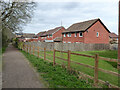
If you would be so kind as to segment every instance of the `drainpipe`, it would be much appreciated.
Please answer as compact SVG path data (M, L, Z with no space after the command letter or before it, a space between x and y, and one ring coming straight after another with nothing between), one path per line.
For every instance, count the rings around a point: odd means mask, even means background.
M119 24L118 32L118 36L119 34L118 39L118 64L117 69L118 67L118 72L120 75L120 0L119 1L119 16L118 14L119 18L118 16L119 21L118 26ZM120 88L120 76L118 76L118 82Z

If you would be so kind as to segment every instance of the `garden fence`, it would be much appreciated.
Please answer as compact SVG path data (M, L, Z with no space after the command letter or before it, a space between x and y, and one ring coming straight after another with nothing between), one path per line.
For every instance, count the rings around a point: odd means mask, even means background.
M38 47L33 46L24 44L23 47L21 47L19 48L25 51L36 56L45 60L47 60L53 63L53 67L54 66L57 64L58 64L60 63L56 63L56 58L57 58L59 59L67 62L67 69L70 70L71 70L71 63L73 63L86 67L93 69L94 69L94 77L93 77L89 75L84 74L86 77L91 79L94 80L94 85L97 86L98 86L98 82L103 83L105 83L105 81L98 79L98 71L102 71L102 72L114 75L120 77L120 74L119 74L116 72L111 71L102 69L103 68L99 68L98 64L100 59L111 62L116 62L117 64L118 60L117 59L113 59L101 57L97 54L95 54L95 56L88 55L75 53L70 51L71 50L65 51L61 51L53 49L55 50L48 50L53 52L53 55L47 53L45 52L49 49ZM95 59L94 66L88 65L74 61L71 61L71 55L82 56ZM56 56L57 51L58 52L65 53L67 54L67 59L65 59L59 56ZM114 85L109 83L109 85L107 86L114 88L118 88L118 86ZM53 61L50 60L45 57L48 56L53 57ZM44 56L40 56L40 52L41 50L43 54L44 52ZM37 55L35 54L37 51Z

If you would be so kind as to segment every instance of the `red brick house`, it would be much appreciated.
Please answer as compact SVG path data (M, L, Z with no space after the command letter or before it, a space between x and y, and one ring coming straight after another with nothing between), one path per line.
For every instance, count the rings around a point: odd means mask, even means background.
M16 33L16 37L20 40L19 41L27 42L28 41L32 41L30 40L34 39L35 35L34 33Z
M47 38L42 35L46 33L46 31L42 31L44 32L40 32L36 35L38 39L38 41L42 42L43 41Z
M110 33L109 36L110 43L118 43L118 35L114 33Z
M47 42L62 42L62 32L65 31L65 28L61 26L59 27L57 27L53 29L49 30L40 36L40 38L44 38L44 41Z
M63 41L63 43L81 43L79 42L86 43L101 43L108 44L109 42L109 34L110 32L107 28L102 22L100 19L92 19L94 20L83 21L85 22L76 23L72 25L62 33Z

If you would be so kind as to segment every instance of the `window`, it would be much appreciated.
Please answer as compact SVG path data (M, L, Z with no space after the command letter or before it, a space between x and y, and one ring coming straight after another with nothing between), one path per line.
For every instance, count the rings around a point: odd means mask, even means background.
M70 38L71 37L71 33L69 33Z
M66 37L66 34L64 34L64 37Z
M68 33L68 37L71 37L71 33Z
M72 42L67 42L70 43Z
M99 32L97 32L97 37L99 37Z
M81 31L79 34L79 37L83 37L83 33Z
M67 42L62 42L65 43Z
M48 37L49 39L49 34Z
M49 36L52 37L52 34Z
M75 37L77 37L77 33L75 33Z

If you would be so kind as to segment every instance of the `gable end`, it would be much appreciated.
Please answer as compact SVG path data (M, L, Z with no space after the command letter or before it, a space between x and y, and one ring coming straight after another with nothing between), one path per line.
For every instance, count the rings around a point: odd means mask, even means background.
M102 24L105 29L110 33L110 32L100 19L99 19L96 21L90 26L84 31L86 31L90 28L98 21Z

